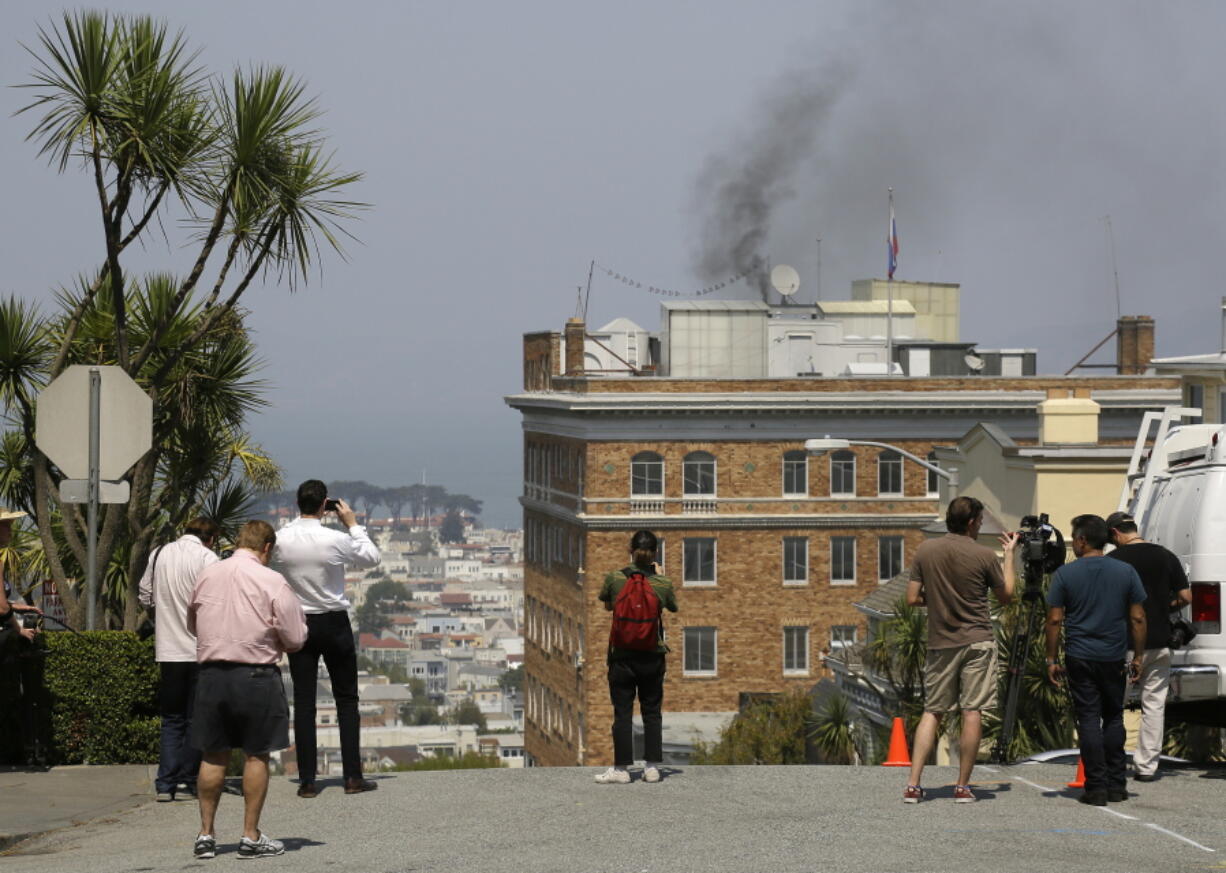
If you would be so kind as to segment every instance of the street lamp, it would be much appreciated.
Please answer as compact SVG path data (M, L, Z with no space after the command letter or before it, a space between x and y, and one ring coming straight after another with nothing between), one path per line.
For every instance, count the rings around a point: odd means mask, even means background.
M804 446L808 453L817 456L823 455L829 452L846 449L852 446L866 446L886 449L896 452L924 468L935 473L948 481L951 494L956 496L959 486L958 470L945 470L905 450L890 444L876 441L833 438L827 436L823 438L806 439Z

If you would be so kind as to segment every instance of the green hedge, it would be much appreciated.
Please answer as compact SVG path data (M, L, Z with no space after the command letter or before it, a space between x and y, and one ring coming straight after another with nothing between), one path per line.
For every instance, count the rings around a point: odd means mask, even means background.
M47 646L46 689L49 698L51 729L51 764L87 764L154 763L158 760L160 728L157 703L158 673L152 638L141 642L133 632L101 631L78 634L48 633L43 636Z

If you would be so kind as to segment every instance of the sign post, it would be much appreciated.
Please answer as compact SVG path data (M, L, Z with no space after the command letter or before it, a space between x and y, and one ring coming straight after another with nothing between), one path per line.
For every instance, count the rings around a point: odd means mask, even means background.
M87 503L87 559L86 564L87 630L96 630L98 508L100 503L123 503L128 501L131 487L121 478L152 446L152 401L121 367L75 365L68 368L40 393L36 413L36 445L66 477L60 484L61 503ZM81 413L85 413L87 427L81 431Z

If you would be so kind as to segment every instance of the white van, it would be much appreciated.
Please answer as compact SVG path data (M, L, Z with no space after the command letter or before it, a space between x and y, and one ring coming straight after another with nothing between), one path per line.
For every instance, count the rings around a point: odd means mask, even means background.
M1147 413L1138 436L1120 506L1133 514L1142 538L1169 548L1182 561L1191 586L1192 602L1184 611L1198 633L1187 647L1173 652L1168 711L1173 717L1201 724L1226 726L1226 638L1222 624L1222 589L1226 579L1226 425L1178 424L1181 419L1200 416L1200 410L1172 407L1161 413ZM1153 423L1160 425L1148 457L1145 449Z

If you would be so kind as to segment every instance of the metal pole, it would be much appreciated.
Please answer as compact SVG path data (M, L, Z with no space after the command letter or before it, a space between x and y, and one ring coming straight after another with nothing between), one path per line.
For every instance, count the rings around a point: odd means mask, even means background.
M893 376L893 345L892 312L893 295L892 288L892 275L888 275L887 280L887 317L886 352L887 376ZM892 188L889 188L889 219L887 241L890 251L890 261L893 262L894 221ZM892 274L893 270L887 271Z
M96 602L97 598L97 528L100 482L100 415L101 371L95 367L89 370L89 462L87 528L87 564L86 571L87 617L86 630L91 631L97 630Z

